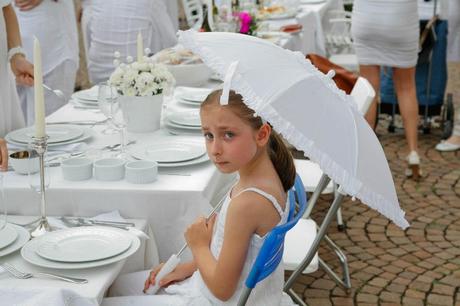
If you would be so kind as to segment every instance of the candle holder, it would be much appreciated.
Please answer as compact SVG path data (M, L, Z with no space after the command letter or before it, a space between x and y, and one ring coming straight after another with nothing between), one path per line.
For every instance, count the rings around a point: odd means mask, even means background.
M48 136L44 135L46 136L40 137L32 137L32 148L37 152L39 159L39 173L40 177L39 181L40 207L40 217L37 226L31 231L31 235L33 238L38 237L48 232L53 231L47 220L46 215L46 199L45 166L45 154L47 150L47 142Z

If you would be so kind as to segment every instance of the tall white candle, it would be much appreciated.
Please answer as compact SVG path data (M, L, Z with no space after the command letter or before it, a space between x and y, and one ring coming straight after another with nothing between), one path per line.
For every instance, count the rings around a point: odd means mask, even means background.
M38 39L34 36L34 48L33 52L34 64L34 86L35 108L35 137L45 137L45 109L43 88L42 71L41 50L40 45Z
M139 32L137 36L137 60L138 62L142 62L143 58L143 40L141 32Z

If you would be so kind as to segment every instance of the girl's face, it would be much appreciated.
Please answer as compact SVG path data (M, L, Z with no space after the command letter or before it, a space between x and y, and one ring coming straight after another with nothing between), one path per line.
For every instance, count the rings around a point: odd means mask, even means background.
M229 108L213 105L208 105L203 108L200 113L203 133L205 138L208 155L222 173L231 173L237 171L250 163L257 153L258 147L257 136L258 132L232 112Z

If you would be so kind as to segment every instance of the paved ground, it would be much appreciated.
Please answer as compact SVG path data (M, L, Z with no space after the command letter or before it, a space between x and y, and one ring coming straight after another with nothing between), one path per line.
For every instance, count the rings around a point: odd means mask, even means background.
M377 131L381 140L393 174L400 203L411 225L406 231L402 231L386 219L357 201L353 202L349 198L344 202L342 211L347 228L344 232L338 232L336 224L331 225L329 235L347 254L352 281L352 290L348 293L339 288L321 269L314 274L301 276L296 283L294 288L297 293L301 294L309 305L409 305L460 305L460 151L453 153L439 153L434 148L441 136L440 130L435 128L430 135L420 135L420 151L423 169L426 176L421 182L417 183L404 177L406 149L403 135L386 133L387 121L382 121ZM321 220L324 215L330 196L323 196L313 216L317 220ZM337 267L337 261L328 249L323 246L320 251L320 256ZM456 85L454 90L459 98L460 86ZM457 70L457 85L460 80L460 74Z

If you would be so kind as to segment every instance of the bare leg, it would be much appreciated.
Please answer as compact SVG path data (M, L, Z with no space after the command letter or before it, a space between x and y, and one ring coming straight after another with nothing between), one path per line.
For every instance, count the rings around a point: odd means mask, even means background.
M406 139L409 147L409 151L417 151L418 146L417 142L418 132L418 123L419 119L418 110L418 103L416 94L415 79L415 67L410 68L393 68L393 79L399 105L400 112L402 116L405 132Z
M365 119L374 130L376 126L377 106L380 89L380 66L374 65L360 65L359 69L360 71L360 75L368 80L374 89L376 93L376 95L369 108L365 116Z

